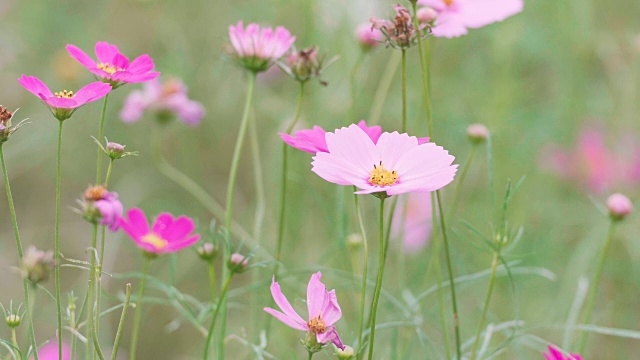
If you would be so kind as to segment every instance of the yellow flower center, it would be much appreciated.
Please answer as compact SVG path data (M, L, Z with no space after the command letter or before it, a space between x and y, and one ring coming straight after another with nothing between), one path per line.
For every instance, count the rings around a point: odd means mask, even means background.
M444 0L445 4L448 6L450 6L453 2L455 0Z
M142 237L142 241L149 244L153 246L158 250L162 250L163 249L167 246L168 242L165 240L154 234L148 234Z
M326 330L325 322L322 319L320 314L319 316L315 317L308 322L307 324L312 332L316 333L316 334L320 333L324 333Z
M74 94L73 91L67 91L65 88L65 90L53 93L55 94L53 95L59 98L66 98L68 99L73 98Z
M97 66L97 68L102 70L106 72L111 75L112 75L117 71L124 71L124 69L122 68L118 68L113 65L111 65L108 63L99 63Z
M374 169L371 171L369 181L372 185L381 186L387 186L396 184L398 177L396 171L390 171L384 168L381 160L379 165L374 165Z

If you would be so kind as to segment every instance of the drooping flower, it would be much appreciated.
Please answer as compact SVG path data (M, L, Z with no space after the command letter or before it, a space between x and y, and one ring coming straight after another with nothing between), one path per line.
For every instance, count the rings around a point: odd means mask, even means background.
M271 292L275 302L282 311L281 312L271 308L264 308L264 310L285 324L295 329L307 332L309 335L313 335L318 344L324 344L331 342L341 349L345 348L338 334L334 325L341 317L342 313L337 301L335 290L327 291L325 286L321 281L321 272L313 274L308 284L307 293L308 321L305 321L293 308L281 291L279 284L273 279L271 287ZM306 345L310 351L309 346L313 344Z
M103 185L91 186L84 192L84 200L78 201L82 208L80 212L86 220L94 224L99 224L107 226L111 232L117 231L123 211L122 203L118 199L117 193L108 191Z
M380 44L383 40L383 35L379 29L372 28L371 24L362 24L357 28L356 33L356 38L358 42L362 49L366 51L371 49Z
M94 61L90 56L74 45L69 44L66 47L68 54L75 59L97 77L101 81L111 84L114 89L126 83L140 83L155 79L161 74L153 70L155 65L147 53L142 55L130 62L128 58L120 52L116 45L112 45L106 42L97 42L95 46L95 52L98 62Z
M174 115L178 116L185 124L192 126L198 125L200 121L205 114L205 109L201 103L190 99L187 95L187 89L184 83L179 79L174 78L161 83L158 78L144 84L143 89L132 91L126 99L124 106L120 114L121 119L127 123L136 122L141 118L146 110L153 112L161 120L167 119Z
M419 252L427 246L431 238L432 222L432 216L431 199L429 193L411 193L399 199L392 221L391 230L391 238L402 241L404 253L413 254Z
M200 234L191 234L195 227L193 220L185 216L174 218L170 213L161 213L155 220L152 227L150 228L146 217L143 211L137 208L127 211L127 218L121 218L119 224L120 228L131 237L134 243L148 254L159 254L177 252L196 243L200 238Z
M293 47L283 63L279 63L279 65L284 72L296 81L305 82L314 78L320 78L322 71L337 59L335 57L326 62L326 55L319 55L317 48L313 46L306 49L298 50ZM324 81L320 80L321 85L325 86L328 84Z
M563 354L560 350L556 348L552 345L548 345L548 349L549 353L550 354L544 353L543 354L546 360L582 360L581 356L577 354L571 354L566 357Z
M50 250L45 252L38 249L34 246L30 246L25 253L24 257L22 258L21 269L23 276L25 277L35 285L48 280L51 272L55 264L53 252Z
M428 192L438 190L451 182L457 170L457 165L452 165L454 158L447 151L433 143L419 144L418 138L405 134L384 132L376 143L359 127L354 124L346 128L342 128L326 135L328 152L318 152L313 158L312 171L327 181L342 185L352 185L361 189L355 194L364 194L375 193L388 196L411 192Z
M62 358L60 359L59 358L58 340L55 338L49 341L48 343L38 350L38 359L43 360L71 360L71 350L69 346L64 342L62 344ZM31 360L35 359L32 356L30 359Z
M453 38L467 34L468 29L480 28L493 23L501 21L522 11L523 7L523 0L419 0L418 5L427 6L435 10L438 14L432 29L432 34L437 37Z
M50 90L41 80L33 76L27 76L23 74L19 81L24 88L41 99L50 109L52 113L58 120L62 121L70 118L75 111L80 107L90 102L92 102L101 98L111 91L112 87L108 84L100 82L94 82L87 85L76 92L65 90L53 93Z
M229 34L231 45L228 49L229 55L237 61L242 66L249 70L257 73L265 71L269 68L281 57L288 51L295 41L296 37L291 35L289 31L283 27L277 27L275 31L271 28L261 28L258 24L252 23L248 25L245 29L241 20L236 25L229 27Z

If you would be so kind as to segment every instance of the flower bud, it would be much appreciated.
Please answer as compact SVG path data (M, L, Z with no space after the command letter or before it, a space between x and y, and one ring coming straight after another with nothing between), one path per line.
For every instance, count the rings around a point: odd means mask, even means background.
M336 348L336 354L339 360L347 360L351 359L355 356L355 352L353 348L349 346L345 346L345 348L341 350L340 348Z
M236 272L239 273L244 272L248 264L248 259L244 255L237 253L233 253L230 258L229 262L228 263L228 267L232 272Z
M15 314L11 314L6 317L6 323L10 328L14 328L18 327L21 323L21 317Z
M468 126L467 131L467 135L470 140L475 144L482 143L486 141L490 134L489 129L484 125L479 123L475 123Z
M363 244L363 238L361 234L357 233L352 233L354 234L350 234L347 238L347 245L351 248L358 248L362 246Z
M114 142L108 142L106 148L107 155L112 159L117 160L115 159L120 159L123 155L125 151L125 146Z
M214 244L210 242L205 242L197 248L197 252L199 256L202 260L208 261L212 261L216 256L218 252L218 250Z
M422 23L429 23L433 22L436 18L437 17L437 13L433 8L429 7L422 7L417 11L416 16L419 22Z
M50 275L52 269L55 263L52 250L45 252L37 249L35 246L30 246L27 250L22 260L22 264L21 264L23 275L34 284L36 284L47 281Z
M631 201L625 195L618 193L610 195L607 201L607 207L609 211L609 215L613 220L618 221L624 219L633 209L633 205Z

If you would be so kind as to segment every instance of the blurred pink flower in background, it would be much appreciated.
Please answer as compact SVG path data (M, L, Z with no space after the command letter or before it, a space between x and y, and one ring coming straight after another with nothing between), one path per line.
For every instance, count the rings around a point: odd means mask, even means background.
M371 23L361 24L356 30L356 38L358 42L363 50L368 50L380 44L383 40L383 35L379 29L372 28Z
M283 312L270 308L264 308L264 310L288 326L298 330L315 333L318 344L323 344L331 342L341 349L345 348L334 326L333 325L342 317L342 313L337 301L335 290L327 291L325 286L321 281L321 272L313 274L308 284L307 293L307 299L308 315L309 321L305 321L293 308L288 300L281 291L280 286L274 279L272 280L271 291L274 301Z
M50 89L39 79L33 76L27 76L23 74L19 81L24 88L41 99L50 109L55 118L61 121L68 119L74 113L76 109L88 103L99 99L103 97L111 91L112 87L108 84L100 82L94 82L87 85L76 92L64 90L59 92L52 93Z
M143 89L132 91L126 99L122 110L120 116L123 121L128 123L138 121L143 115L144 111L150 111L159 116L175 114L187 125L196 126L205 114L205 110L202 104L196 101L190 100L187 95L187 88L181 80L173 78L162 83L157 78L144 84Z
M174 218L170 213L161 213L154 221L152 228L150 228L145 215L143 211L135 207L127 212L127 218L120 218L120 226L123 231L129 235L135 244L147 253L156 254L170 253L179 251L196 243L200 238L199 234L191 234L195 227L193 220L185 216Z
M280 26L274 30L268 27L262 28L256 23L249 24L245 29L242 20L235 25L229 27L229 36L231 45L228 49L228 53L242 66L254 72L261 72L266 70L288 51L295 41L296 37L291 35L289 31L285 28Z
M94 204L95 208L100 212L101 216L100 220L100 224L108 227L110 231L114 232L118 229L120 217L122 216L123 211L123 207L122 203L118 199L118 195L114 192L106 192L102 199L95 201Z
M431 238L432 222L431 198L430 193L412 193L399 198L392 222L391 233L392 238L398 241L402 241L404 251L409 254L419 252L427 246Z
M582 360L581 356L577 354L571 354L566 357L563 354L563 353L552 345L549 345L548 348L549 354L545 353L543 353L544 356L546 360Z
M469 28L479 28L505 19L522 11L523 7L523 0L419 0L417 4L433 8L438 15L432 28L432 34L437 37L441 37L452 38L467 34Z
M612 188L628 188L636 186L640 181L640 149L634 136L618 137L618 147L613 151L607 147L605 140L605 131L596 125L583 128L580 132L575 148L571 150L567 150L557 145L551 145L543 149L539 162L541 168L551 171L567 181L575 183L595 193L600 193Z
M140 56L130 62L128 58L120 52L117 46L104 42L97 42L95 46L95 52L98 62L95 61L83 51L74 45L70 44L66 46L67 52L83 66L95 75L100 80L111 84L114 89L125 83L136 83L145 82L154 79L161 73L152 71L155 66L152 59L146 54Z
M59 360L58 341L56 338L52 339L45 345L38 350L38 358L41 360ZM62 356L61 360L71 360L71 349L67 344L63 342L62 345ZM34 357L30 357L30 360L34 360Z

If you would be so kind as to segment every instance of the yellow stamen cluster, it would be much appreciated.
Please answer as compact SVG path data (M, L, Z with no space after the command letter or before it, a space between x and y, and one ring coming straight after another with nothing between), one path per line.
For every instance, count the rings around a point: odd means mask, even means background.
M326 330L326 328L324 320L323 321L320 314L319 316L315 317L308 322L307 324L309 327L310 331L311 331L317 334L320 333L324 333Z
M118 71L123 71L125 70L121 68L117 68L115 65L111 65L108 63L99 63L97 66L97 68L102 70L106 72L111 75Z
M372 185L381 186L386 186L393 185L398 181L398 176L396 171L388 171L384 166L381 160L378 166L374 164L374 169L371 171L369 181Z
M444 0L445 4L449 6L453 3L454 0Z
M140 239L144 242L149 244L153 246L158 250L161 250L165 248L168 244L168 242L155 234L148 234L144 236Z
M65 90L53 93L55 94L53 95L59 98L69 98L67 99L73 98L74 94L73 91L67 91L65 88Z

